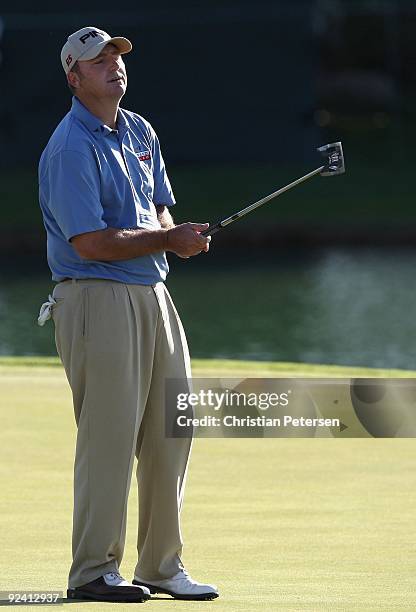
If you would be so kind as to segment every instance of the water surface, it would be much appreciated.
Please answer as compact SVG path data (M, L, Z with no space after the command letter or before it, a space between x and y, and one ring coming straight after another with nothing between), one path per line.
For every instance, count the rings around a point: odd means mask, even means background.
M167 284L182 318L188 336L192 357L275 360L416 369L415 331L416 295L415 286L416 250L402 249L340 249L267 252L218 251L185 261L171 256L171 271ZM3 275L0 290L0 355L54 355L53 326L50 322L40 329L35 323L39 307L53 288L47 269L39 261L17 266Z

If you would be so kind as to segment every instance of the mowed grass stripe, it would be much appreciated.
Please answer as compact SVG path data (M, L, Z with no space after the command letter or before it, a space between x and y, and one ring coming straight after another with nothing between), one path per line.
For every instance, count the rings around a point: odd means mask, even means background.
M416 377L416 372L411 370L373 368L358 366L345 366L326 364L317 364L284 362L250 361L218 359L193 359L192 363L194 376L213 376L217 377L225 374L238 377L243 376L259 377L288 376L354 377L358 376L367 377ZM0 356L0 372L2 376L8 374L12 375L17 373L16 367L37 368L45 367L50 368L57 367L62 369L62 365L58 357L30 356Z

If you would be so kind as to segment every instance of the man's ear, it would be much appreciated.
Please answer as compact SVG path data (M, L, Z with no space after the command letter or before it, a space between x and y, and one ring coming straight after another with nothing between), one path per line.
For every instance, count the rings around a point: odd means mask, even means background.
M67 80L69 85L74 88L78 88L80 85L80 79L78 74L73 71L70 71L67 75Z

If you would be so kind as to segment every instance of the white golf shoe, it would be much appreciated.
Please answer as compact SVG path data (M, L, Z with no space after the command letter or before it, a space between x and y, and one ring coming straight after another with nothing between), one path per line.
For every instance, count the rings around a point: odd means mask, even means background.
M176 599L187 600L210 600L219 597L217 587L214 585L198 583L191 578L185 570L181 570L171 578L157 581L146 581L135 575L132 584L148 588L151 594L158 593L168 594Z

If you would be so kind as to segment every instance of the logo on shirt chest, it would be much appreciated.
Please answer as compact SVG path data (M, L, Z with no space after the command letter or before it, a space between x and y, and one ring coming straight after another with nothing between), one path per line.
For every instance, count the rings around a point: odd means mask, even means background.
M151 155L149 150L140 150L134 149L135 153L140 161L148 161L151 159Z

